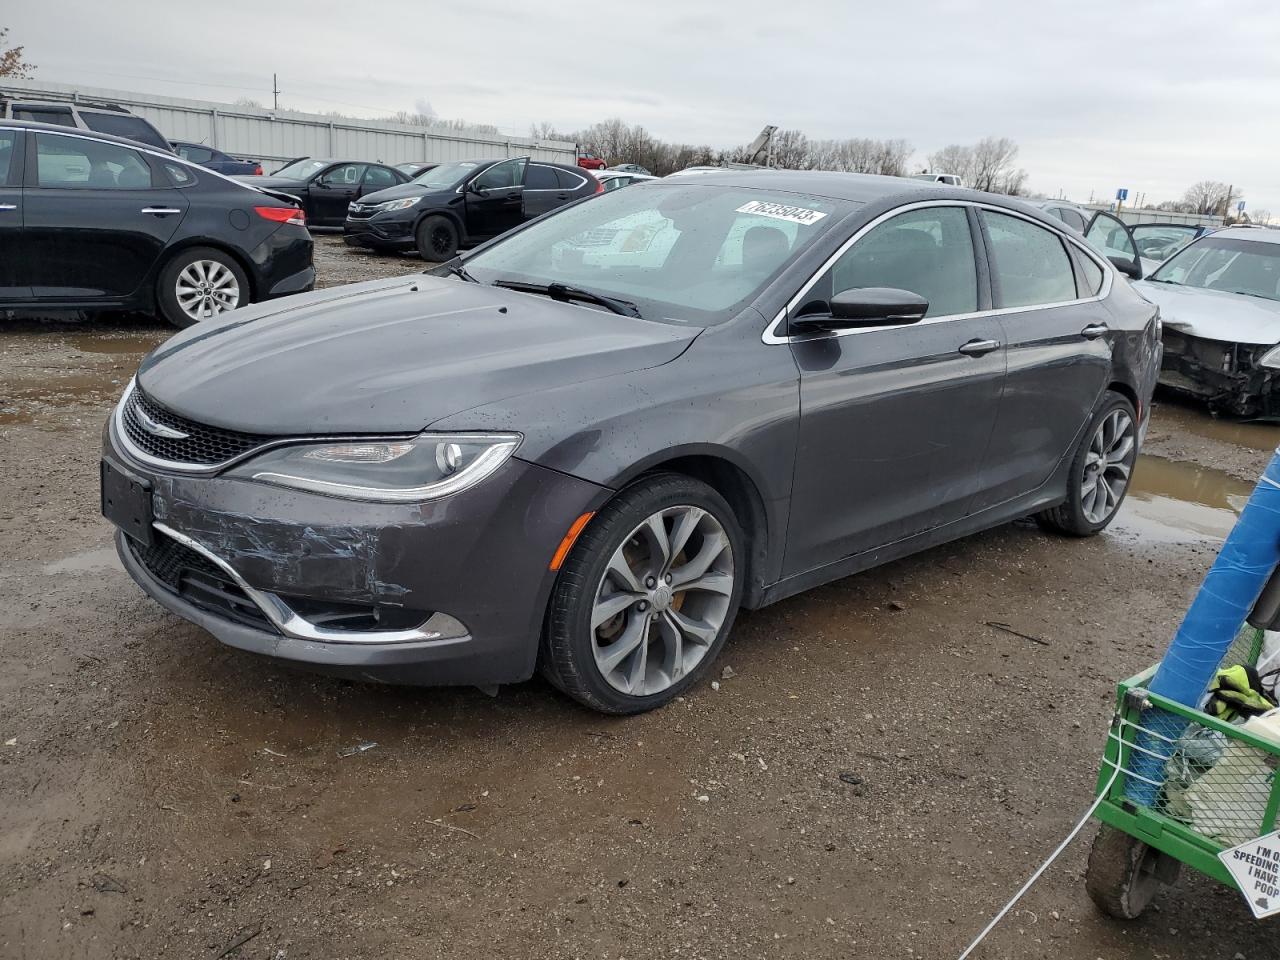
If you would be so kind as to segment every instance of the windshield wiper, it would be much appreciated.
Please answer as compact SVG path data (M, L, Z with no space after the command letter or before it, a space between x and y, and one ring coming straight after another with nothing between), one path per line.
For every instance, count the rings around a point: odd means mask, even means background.
M455 263L446 265L447 272L469 283L479 283L480 281L468 272L464 265L460 263Z
M638 318L642 317L636 303L557 282L542 285L515 281L495 281L493 285L519 291L545 295L555 300L566 302L577 301L590 303L601 306L616 314Z

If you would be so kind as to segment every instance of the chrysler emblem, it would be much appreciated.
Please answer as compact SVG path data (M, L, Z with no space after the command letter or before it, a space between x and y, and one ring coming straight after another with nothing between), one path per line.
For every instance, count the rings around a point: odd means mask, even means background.
M171 439L188 439L189 434L159 423L149 416L140 408L136 408L134 412L138 418L144 430L157 437Z

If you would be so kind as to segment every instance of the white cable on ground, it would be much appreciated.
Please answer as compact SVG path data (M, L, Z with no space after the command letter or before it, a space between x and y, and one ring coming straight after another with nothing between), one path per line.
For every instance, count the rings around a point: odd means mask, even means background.
M1106 785L1099 793L1082 818L1042 865L1033 874L1006 905L1002 908L977 937L960 956L958 960L966 960L1010 910L1052 864L1083 828L1109 794L1120 772L1119 764L1116 764Z

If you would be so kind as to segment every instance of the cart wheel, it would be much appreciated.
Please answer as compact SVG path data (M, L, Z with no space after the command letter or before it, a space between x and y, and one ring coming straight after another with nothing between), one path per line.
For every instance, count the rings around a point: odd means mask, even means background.
M1093 841L1086 874L1086 890L1100 910L1116 919L1130 920L1138 918L1154 898L1162 884L1175 882L1180 868L1180 862L1111 826L1104 824Z

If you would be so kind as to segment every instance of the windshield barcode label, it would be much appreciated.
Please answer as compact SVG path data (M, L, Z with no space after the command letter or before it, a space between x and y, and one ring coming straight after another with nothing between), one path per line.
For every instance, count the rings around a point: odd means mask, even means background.
M801 224L813 224L827 215L826 213L806 208L770 202L758 201L752 201L738 208L736 212L756 215Z

